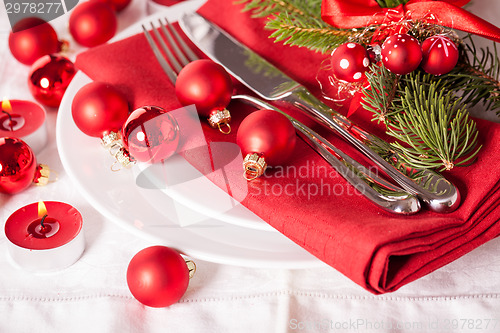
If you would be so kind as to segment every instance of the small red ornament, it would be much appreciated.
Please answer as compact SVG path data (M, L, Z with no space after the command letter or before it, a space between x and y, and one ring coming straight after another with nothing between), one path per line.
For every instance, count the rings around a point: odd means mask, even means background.
M69 19L69 30L74 39L80 44L87 47L93 47L105 43L115 35L117 28L117 21L116 14L109 3L100 1L89 1L80 3L72 12Z
M84 86L76 93L72 103L72 115L76 125L82 132L90 136L102 138L102 137L119 131L129 115L129 107L126 98L117 90L113 86L100 82L93 82Z
M131 0L93 0L91 1L96 1L105 2L109 4L116 12L119 12L126 8L131 2Z
M421 62L422 58L422 51L419 43L417 39L407 34L396 34L387 38L383 44L381 54L383 63L386 68L393 73L403 75L410 73L416 69L417 69Z
M176 95L181 104L186 106L193 104L196 106L198 114L208 118L209 124L213 127L218 127L220 131L226 134L230 132L223 132L221 126L226 125L230 129L228 124L232 118L226 108L231 99L233 87L231 78L225 69L220 65L210 60L204 59L191 62L180 71L175 86Z
M10 194L14 194L24 190L33 183L44 185L48 182L49 171L46 165L41 165L37 166L35 155L29 146L22 140L15 138L4 137L0 139L0 192Z
M245 118L241 123L238 129L236 142L241 149L242 153L245 157L243 166L245 171L244 175L247 180L255 179L263 174L267 165L275 166L284 164L291 156L294 150L296 142L296 135L295 128L287 117L276 111L272 110L260 110L252 113Z
M173 116L168 113L165 109L154 106L144 106L133 111L129 116L122 129L121 135L123 144L133 158L138 161L152 163L158 162L167 159L175 153L178 146L180 134L177 122Z
M127 273L127 284L133 296L140 302L147 306L154 307L167 307L177 302L184 294L188 287L191 270L188 266L190 262L186 262L179 253L172 249L164 246L153 246L144 249L139 252L133 257L128 266Z
M330 60L331 62L333 72L336 78L349 82L357 82L363 80L365 77L365 73L370 64L369 56L365 48L359 44L350 42L338 46L333 52Z
M34 17L30 17L21 20L14 26L12 31L9 36L9 47L14 57L20 62L26 65L32 65L36 60L45 55L59 52L61 48L61 44L58 40L57 34L51 25L40 18Z
M441 75L450 72L457 64L459 56L459 52L457 47L453 41L448 37L441 35L437 35L432 37L427 38L422 44L423 59L421 65L425 72L435 75Z
M28 85L31 93L37 101L44 105L51 107L58 107L67 88L77 71L73 63L65 57L58 55L45 55L34 63L29 74Z

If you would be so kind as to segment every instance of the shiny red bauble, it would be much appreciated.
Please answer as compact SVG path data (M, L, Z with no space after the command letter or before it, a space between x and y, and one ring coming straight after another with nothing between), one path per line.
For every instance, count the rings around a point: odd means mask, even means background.
M457 47L453 41L448 37L441 35L438 35L427 38L422 44L423 57L421 65L425 72L436 75L441 75L450 72L457 64L459 56L459 52Z
M116 14L111 5L106 2L98 1L81 2L72 12L69 19L69 30L74 39L80 44L87 47L93 47L105 43L115 35L117 28L117 21Z
M153 246L142 250L133 257L128 266L127 273L127 280L128 286L133 296L140 302L147 306L154 307L166 307L175 303L182 297L187 289L189 282L189 271L185 261L179 253L172 249L164 246Z
M60 52L61 44L58 40L57 34L50 24L39 18L35 17L29 17L21 20L15 24L12 31L9 36L9 47L12 54L19 62L28 65L32 65L36 60L45 55Z
M331 62L332 70L336 78L348 82L357 82L363 80L365 77L365 73L370 64L369 55L364 47L359 44L350 42L341 45L336 48L332 54L330 61Z
M173 116L168 113L165 109L154 106L145 106L135 110L131 113L123 126L121 135L123 144L133 158L138 161L152 163L159 162L168 158L176 152L179 142L180 134L177 122Z
M231 78L224 68L220 65L210 60L204 59L194 61L185 66L179 73L175 86L176 96L182 105L188 105L195 104L198 114L208 118L213 110L223 110L230 102L233 88Z
M59 55L45 55L34 63L30 71L28 82L29 89L34 98L43 105L51 107L58 107L67 88L77 71L73 63L68 59Z
M237 132L237 145L241 148L243 155L251 154L255 153L265 158L267 165L275 166L284 164L291 156L294 150L296 142L296 134L294 126L288 118L279 112L272 110L258 110L248 115L241 123Z
M0 192L10 194L14 194L23 190L30 186L34 181L37 168L36 158L30 147L22 140L15 138L4 137L0 139Z
M390 36L386 39L382 47L381 55L384 66L393 73L401 75L410 73L418 68L422 60L422 51L419 43L417 39L407 34L398 34Z
M72 115L75 123L82 132L93 137L101 137L111 132L115 132L119 131L129 115L129 107L126 98L117 89L110 85L102 82L93 82L84 86L75 94L72 104Z

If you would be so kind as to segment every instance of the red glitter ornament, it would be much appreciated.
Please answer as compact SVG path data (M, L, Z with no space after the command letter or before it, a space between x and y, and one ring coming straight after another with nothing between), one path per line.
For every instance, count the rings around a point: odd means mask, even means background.
M67 88L77 71L73 63L68 59L59 55L46 55L36 61L33 65L29 74L28 85L31 93L36 100L45 106L54 107L58 107Z
M272 110L260 110L252 113L245 118L241 123L238 129L236 142L241 149L242 153L245 157L244 161L245 177L248 180L255 179L263 174L267 165L274 166L281 165L288 161L294 150L296 142L296 134L294 126L288 118L279 112Z
M448 37L441 35L438 35L427 38L422 44L423 57L421 67L428 73L436 75L441 75L450 72L457 64L459 56L459 52L457 47L453 41Z
M393 73L403 75L410 73L418 68L422 60L422 51L419 43L417 39L407 34L398 34L390 36L386 39L382 47L381 55L384 66Z
M350 42L338 46L333 52L330 60L331 62L333 72L337 79L343 80L349 82L357 82L363 80L365 77L365 73L370 64L369 56L365 48L359 44Z
M32 65L36 60L45 55L59 52L61 48L61 44L58 40L57 34L51 25L40 18L34 17L30 17L21 20L14 25L13 30L9 36L9 47L13 56L20 62L26 65Z
M154 307L167 307L177 302L185 293L189 284L190 270L182 256L173 249L163 246L154 246L143 249L133 257L128 266L127 273L127 284L133 296L140 302L147 306Z

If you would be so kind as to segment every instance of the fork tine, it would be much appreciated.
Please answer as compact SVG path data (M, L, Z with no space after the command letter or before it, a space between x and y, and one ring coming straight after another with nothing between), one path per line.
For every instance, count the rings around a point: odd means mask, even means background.
M173 85L175 85L176 79L177 79L177 75L176 73L168 63L163 56L163 55L153 39L151 35L146 28L142 24L142 28L145 36L156 58L160 64L162 68L167 75ZM153 30L157 30L154 27L153 28Z
M166 18L164 18L167 24L166 25L168 29L169 33L166 32L167 29L164 30L167 36L167 33L170 37L171 38L175 39L176 43L172 43L178 55L186 60L185 64L184 62L184 66L189 62L194 61L200 59L184 41L182 38ZM187 60L177 46L178 43L182 49L182 50L189 60Z
M185 66L190 62L179 48L177 42L173 39L175 39L172 35L171 30L171 26L169 22L166 18L164 18L166 22L165 25L159 18L159 21L162 31L164 35L167 39L169 44L173 50L173 54L178 58L182 66ZM168 31L167 29L168 26Z
M155 27L153 23L151 21L151 24L152 30L158 40L161 47L168 59L171 64L174 68L177 74L180 72L183 66L181 66L175 57L172 53L170 49L165 42L164 38L158 31Z

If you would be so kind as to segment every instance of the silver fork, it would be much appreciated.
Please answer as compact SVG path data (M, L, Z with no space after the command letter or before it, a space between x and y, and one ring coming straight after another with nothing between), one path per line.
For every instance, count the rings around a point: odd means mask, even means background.
M420 211L420 204L417 198L395 185L380 177L334 146L327 140L311 129L285 113L259 98L247 95L233 95L232 98L241 100L259 108L272 109L286 116L292 123L302 138L318 153L341 175L362 194L380 207L390 212L400 214L412 214ZM159 19L159 29L151 22L151 32L143 25L144 34L161 67L174 85L178 74L189 62L200 59L189 47L165 17L165 24Z

